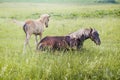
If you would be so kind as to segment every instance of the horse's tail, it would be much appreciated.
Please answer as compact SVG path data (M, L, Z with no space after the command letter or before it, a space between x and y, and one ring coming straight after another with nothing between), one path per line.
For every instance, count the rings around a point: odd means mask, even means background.
M38 43L36 47L36 50L42 50L44 48L44 44L42 43Z
M26 34L27 27L27 24L26 23L23 25L23 29Z

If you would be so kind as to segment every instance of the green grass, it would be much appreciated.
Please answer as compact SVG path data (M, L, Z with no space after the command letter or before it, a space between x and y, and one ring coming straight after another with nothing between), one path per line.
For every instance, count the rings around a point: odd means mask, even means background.
M50 4L44 3L46 4L34 3L1 3L0 6L0 80L89 80L119 80L120 78L120 23L120 8L119 10L120 5L118 4L104 4L94 5L62 4ZM75 31L82 28L91 27L97 29L100 35L101 40L102 44L100 46L96 46L91 40L86 40L83 47L80 51L69 51L64 53L63 51L57 51L53 53L51 52L46 51L42 52L43 51L37 52L35 50L35 43L34 36L32 36L30 40L31 50L27 46L27 50L26 55L22 53L25 36L25 34L22 29L11 21L14 18L18 20L22 20L23 21L29 19L34 19L38 18L40 14L44 14L42 13L47 13L51 15L50 21L49 23L49 27L44 30L43 37L44 37L48 35L65 35Z

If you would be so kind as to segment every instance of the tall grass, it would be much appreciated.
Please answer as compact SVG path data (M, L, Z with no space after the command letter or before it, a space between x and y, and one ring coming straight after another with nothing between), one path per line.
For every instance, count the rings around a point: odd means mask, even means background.
M30 4L24 3L1 3L0 6L0 80L55 80L89 80L87 79L94 80L119 80L120 78L120 44L120 31L119 29L120 25L119 4L97 5L78 5L70 4L72 5L58 4L48 4L28 3ZM23 45L25 37L25 33L23 32L22 28L12 22L12 19L15 18L18 20L22 20L23 21L30 18L34 19L38 18L40 14L44 14L42 13L47 13L51 15L49 26L49 27L44 30L43 37L44 37L48 35L65 35L69 33L73 32L79 29L88 27L96 28L99 32L102 44L99 46L97 46L90 40L85 41L83 48L79 51L70 51L66 52L60 51L51 52L47 51L35 51L34 36L32 36L30 40L31 49L31 51L29 47L27 47L27 52L24 54L22 53ZM83 15L87 15L88 16L83 16Z

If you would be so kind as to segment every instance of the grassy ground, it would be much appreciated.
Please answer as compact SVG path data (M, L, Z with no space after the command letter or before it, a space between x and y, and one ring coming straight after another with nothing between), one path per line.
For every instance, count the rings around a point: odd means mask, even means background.
M62 4L50 4L28 3L1 3L0 6L0 80L55 80L89 80L87 79L94 80L119 80L120 78L120 34L120 4L88 5L68 4L70 5ZM27 47L27 53L25 54L22 53L23 45L25 37L25 33L23 32L22 28L10 21L14 18L18 20L22 20L23 21L27 19L34 19L38 18L40 14L44 14L42 13L47 13L51 15L49 26L49 27L44 30L43 37L44 37L48 35L65 35L81 28L91 27L97 29L100 35L101 40L102 44L99 46L97 46L90 40L85 41L83 49L79 51L69 51L64 53L63 51L57 51L54 53L46 51L42 52L36 52L35 49L35 43L34 36L32 36L30 40L31 50Z

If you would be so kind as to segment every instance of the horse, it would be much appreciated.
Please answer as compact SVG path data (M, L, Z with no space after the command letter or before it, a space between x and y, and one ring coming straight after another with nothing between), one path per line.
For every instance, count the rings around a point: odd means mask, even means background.
M71 47L71 49L76 46L79 41L77 41L79 40L74 38L72 39L69 37L71 36L47 36L45 37L38 43L37 50L45 50L46 48L50 48L49 49L54 51L55 50L69 50Z
M96 29L90 28L83 28L85 29L81 29L67 35L68 36L70 36L70 38L74 38L79 39L79 43L77 45L77 49L80 49L83 45L84 41L90 38L93 42L94 40L94 42L96 45L100 45L101 44L101 40L100 40L98 31Z
M35 36L36 44L36 47L38 43L37 36L38 34L40 36L40 40L42 38L42 34L44 30L44 26L46 26L46 29L48 27L48 23L49 21L50 15L46 14L42 14L44 15L41 15L39 19L35 20L27 20L23 26L23 29L26 35L26 38L24 44L24 51L25 49L27 44L29 44L29 40L32 34L36 35Z

